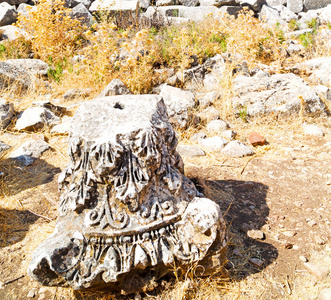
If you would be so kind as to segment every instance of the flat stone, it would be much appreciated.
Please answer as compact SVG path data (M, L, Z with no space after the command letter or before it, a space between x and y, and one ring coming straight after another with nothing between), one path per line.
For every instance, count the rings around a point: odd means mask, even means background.
M26 166L28 166L35 162L35 161L41 157L42 153L51 148L50 147L45 141L37 140L32 140L34 141L29 141L25 143L20 147L9 155L9 159L10 158L17 160L21 163Z
M43 128L45 125L50 126L56 125L60 123L61 122L60 118L56 116L53 112L48 109L41 107L30 107L21 113L18 118L15 127L16 130L25 130L29 131L36 130Z
M260 134L256 132L251 132L253 133L250 133L248 137L248 141L254 146L260 145L264 145L266 142L265 138Z
M222 131L220 134L222 137L228 140L231 140L235 138L237 134L235 131L229 130L224 130L226 131Z
M48 72L49 68L48 64L39 59L9 59L5 62L19 68L23 69L32 74L42 76L46 76Z
M249 262L259 267L261 267L263 265L264 261L260 259L256 258L249 258Z
M71 89L67 90L63 96L64 99L66 100L70 100L81 97L84 98L89 97L92 91L88 88L84 89L78 89L74 88L76 89Z
M229 127L227 123L225 121L221 120L213 120L209 122L206 127L207 131L212 132L221 132L227 130Z
M160 96L162 96L164 100L165 104L167 108L168 114L172 123L184 128L188 125L188 123L193 117L192 111L195 105L195 98L193 93L189 91L185 91L165 84L160 87Z
M243 143L239 141L231 141L220 151L224 154L231 157L240 157L247 156L255 154L255 152L249 147Z
M239 116L244 110L248 117L266 116L267 115L272 114L281 116L298 115L301 110L301 101L304 106L303 114L310 116L317 116L325 114L325 105L312 88L307 85L301 78L293 74L276 74L269 77L263 78L245 77L247 76L239 76L235 78L233 87L238 96L233 98L232 99L235 114Z
M32 84L31 78L27 71L21 68L16 67L11 64L4 62L0 62L0 90L9 87L14 90L18 93L25 91L30 87L31 87L31 82Z
M162 97L154 95L125 95L100 98L80 104L71 124L69 136L69 164L59 177L61 195L58 219L53 234L36 248L27 272L31 277L44 285L54 286L69 285L76 290L95 287L108 289L115 293L124 292L128 294L139 292L156 280L173 270L173 265L183 267L196 263L202 266L201 275L208 275L215 272L224 264L227 244L226 228L219 206L210 199L202 198L192 181L184 175L184 164L176 149L177 141L174 129L170 125L165 104Z
M31 38L29 34L24 30L13 25L8 25L4 26L1 26L0 28L1 32L1 36L0 40L4 40L13 41L22 37L28 40Z
M303 127L305 136L306 135L319 137L323 137L324 135L324 133L322 129L316 125L310 124L304 124Z
M304 263L304 265L313 276L320 280L325 280L327 277L329 273L329 269L327 267L318 265L308 262Z
M198 143L202 146L207 150L210 151L214 151L216 152L222 150L228 142L227 140L219 136L213 136L215 137L211 137L199 140Z
M0 98L0 131L5 129L10 123L14 115L14 108L13 103L9 103L7 100Z
M178 153L182 156L187 157L195 157L204 156L206 155L204 151L200 148L196 146L188 145L178 145L177 148Z
M70 129L70 125L72 120L72 118L63 118L61 123L57 125L56 125L51 129L50 133L53 134L68 134Z
M248 230L247 232L247 236L248 236L253 239L257 239L262 240L265 238L265 234L261 230L257 230L251 229L253 230Z

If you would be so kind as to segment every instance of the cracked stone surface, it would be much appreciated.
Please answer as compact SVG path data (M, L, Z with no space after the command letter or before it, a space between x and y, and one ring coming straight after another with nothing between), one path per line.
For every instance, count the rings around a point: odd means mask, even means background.
M61 195L60 211L54 233L41 244L35 251L28 270L29 275L44 285L70 285L75 289L109 286L113 290L123 290L127 293L139 290L153 279L161 277L172 269L174 264L185 266L199 261L205 271L202 275L206 275L220 267L225 254L227 240L224 223L218 204L200 194L190 179L184 176L182 160L176 149L177 141L174 130L169 122L165 104L161 96L147 95L124 95L100 98L83 104L78 110L72 122L69 138L69 163L59 179Z

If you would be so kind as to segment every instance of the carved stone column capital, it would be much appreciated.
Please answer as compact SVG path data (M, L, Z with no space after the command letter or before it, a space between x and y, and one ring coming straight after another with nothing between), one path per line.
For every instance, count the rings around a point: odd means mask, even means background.
M176 264L192 264L224 252L226 245L225 227L218 204L208 199L203 198L191 181L184 176L182 159L176 151L177 141L174 130L170 124L162 97L151 95L126 95L101 98L82 104L75 115L71 125L69 145L69 164L59 178L61 197L58 220L53 234L36 249L28 270L30 276L46 285L58 285L69 284L75 289L79 289L109 285L115 290L124 290L128 292L138 290L152 278L159 278ZM217 267L217 263L208 263L208 268ZM125 279L130 278L130 283Z

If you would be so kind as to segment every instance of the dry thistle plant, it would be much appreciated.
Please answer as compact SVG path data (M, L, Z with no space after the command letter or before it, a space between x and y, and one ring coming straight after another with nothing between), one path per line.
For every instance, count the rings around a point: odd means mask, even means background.
M52 65L65 61L74 54L76 49L81 46L84 41L83 38L83 33L86 28L81 24L79 20L70 18L70 13L71 9L64 7L65 1L61 0L47 1L49 0L40 0L34 9L30 9L28 17L21 15L18 16L17 26L27 31L32 37L32 50L36 57L37 57Z

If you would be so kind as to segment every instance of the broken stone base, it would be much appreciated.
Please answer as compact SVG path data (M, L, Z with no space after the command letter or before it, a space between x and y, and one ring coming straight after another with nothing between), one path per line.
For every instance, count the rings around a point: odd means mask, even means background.
M186 266L198 265L195 273L199 275L208 275L218 269L223 264L226 247L226 236L225 225L218 205L200 194L190 180L184 176L182 159L176 151L177 141L174 130L169 123L165 106L161 96L149 95L125 95L102 98L83 104L77 112L71 125L69 151L70 160L60 179L61 200L59 217L53 234L36 249L28 270L29 275L44 285L69 285L76 289L108 287L114 291L135 292L143 289L151 282L172 271L175 266Z

